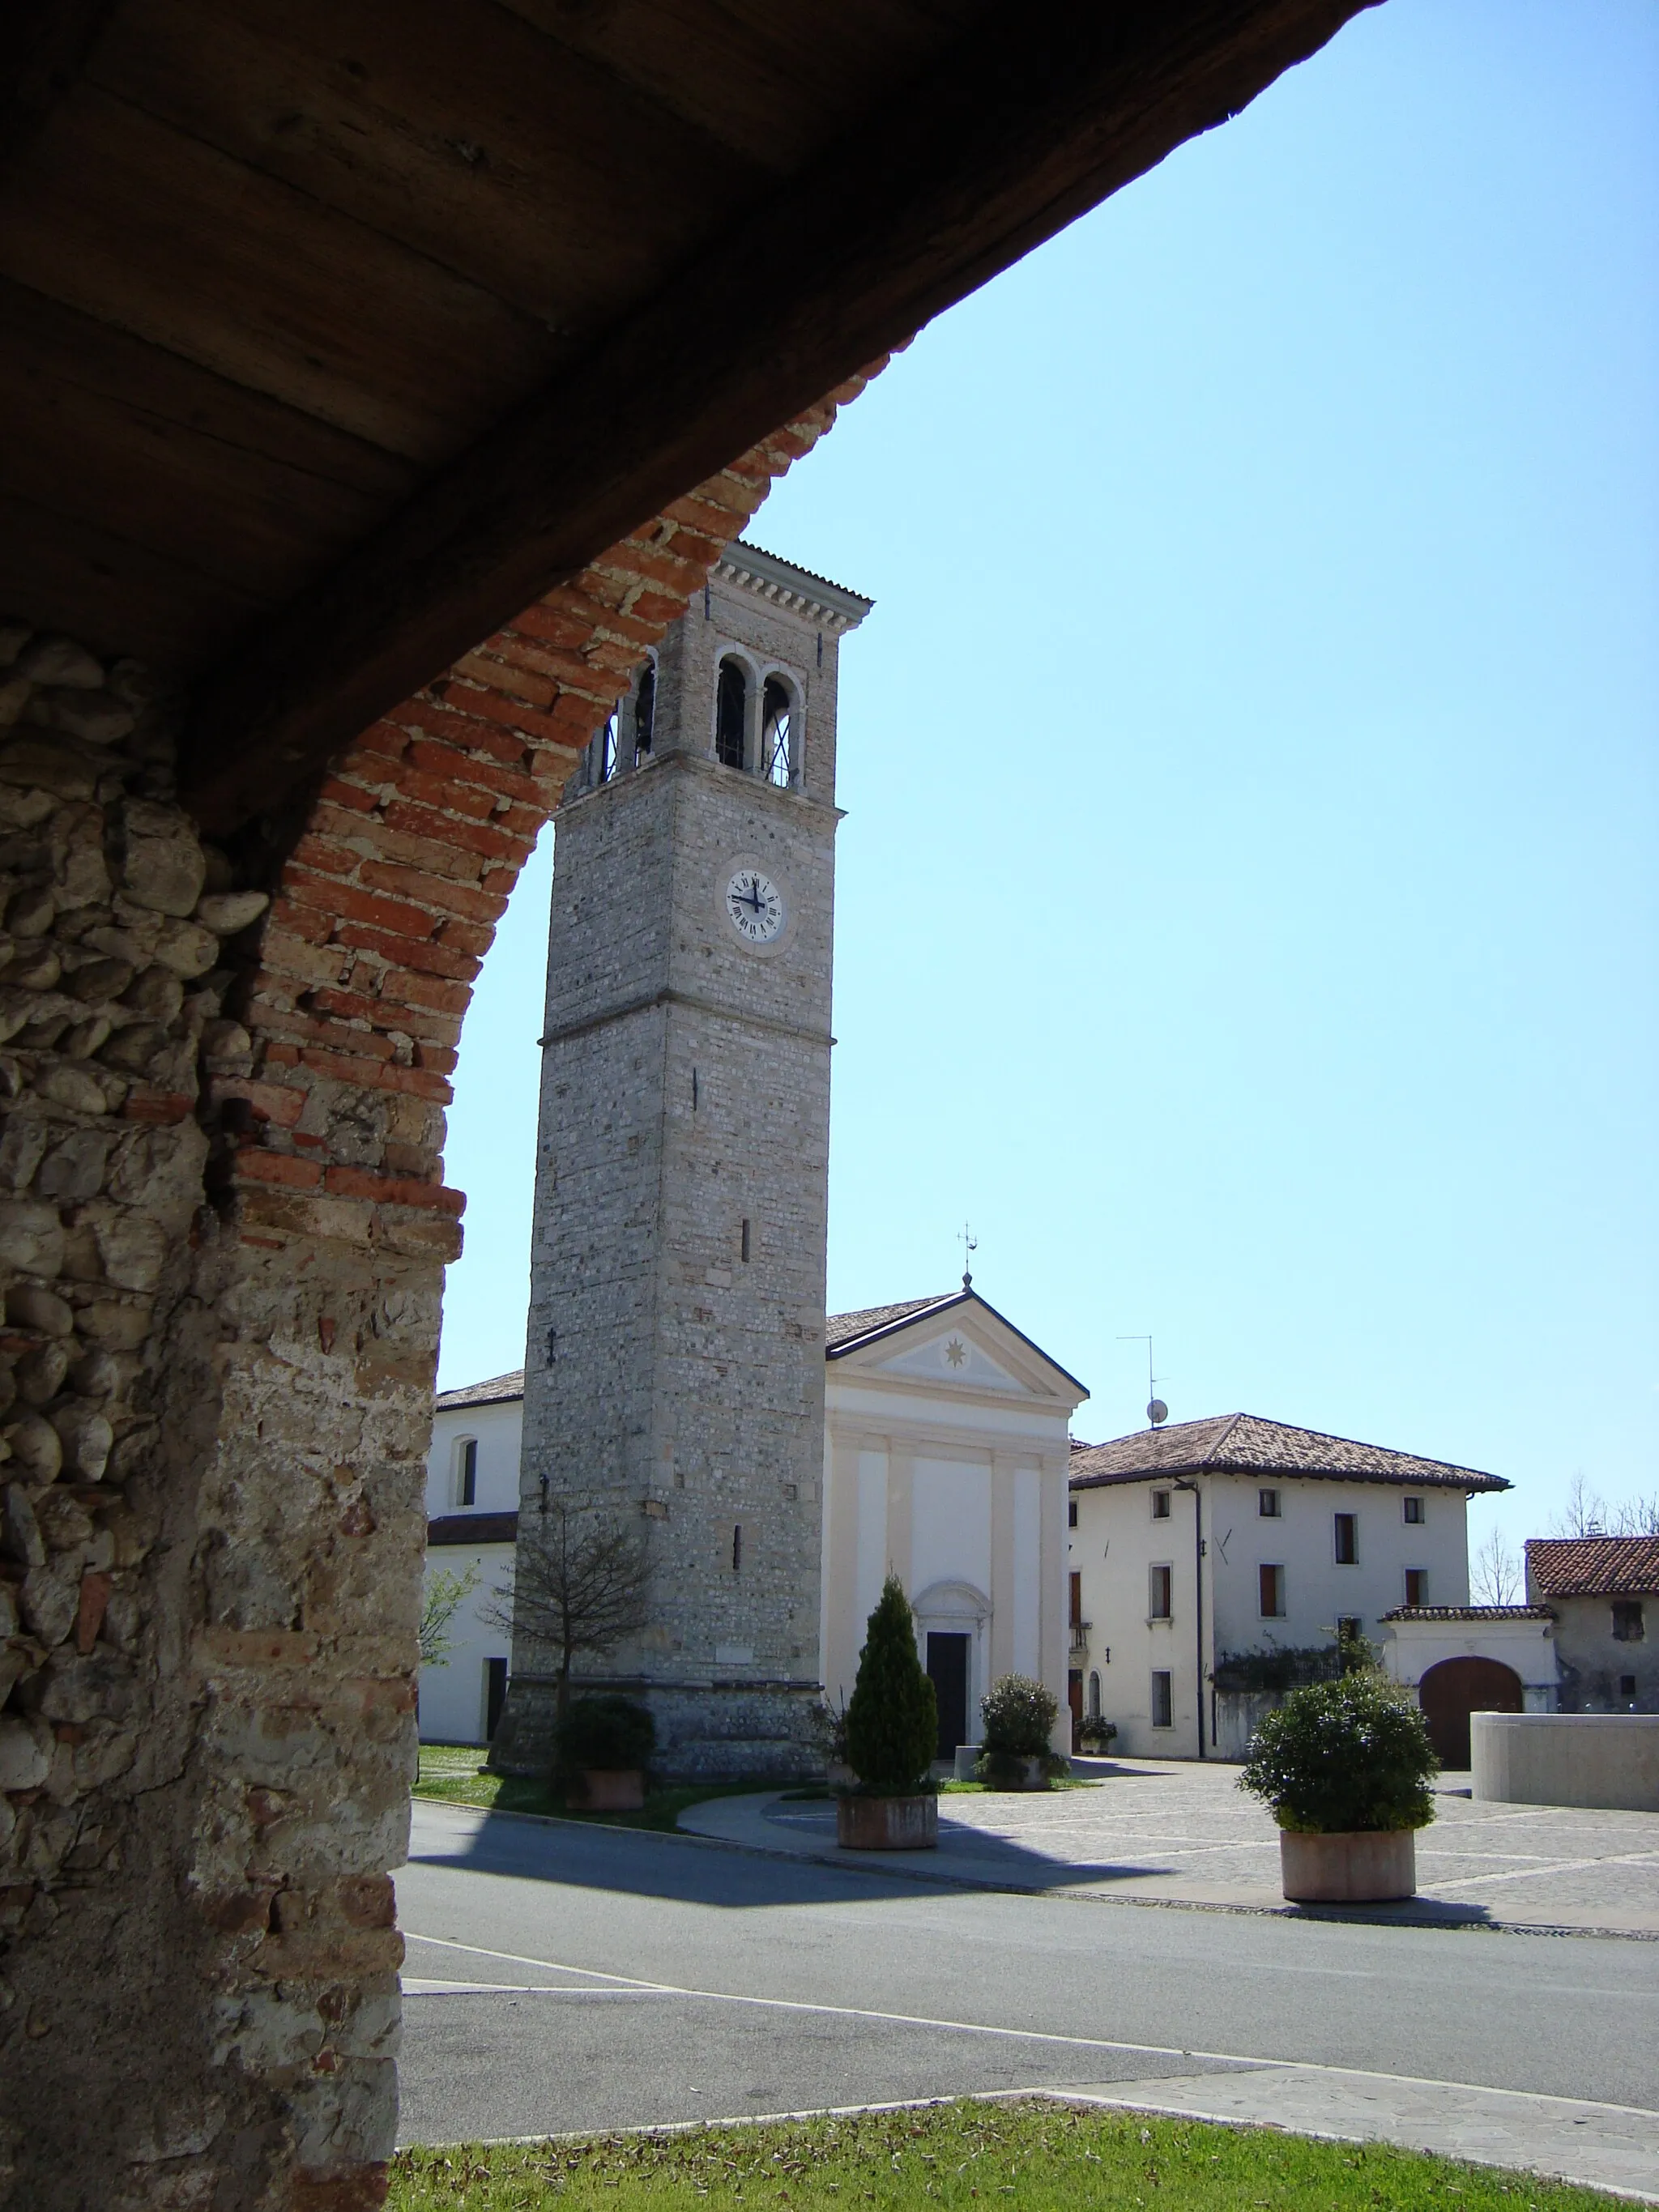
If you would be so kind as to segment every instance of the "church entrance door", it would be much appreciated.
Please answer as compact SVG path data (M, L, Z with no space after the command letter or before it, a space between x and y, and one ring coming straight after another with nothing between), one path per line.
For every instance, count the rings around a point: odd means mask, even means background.
M938 1735L935 1755L939 1759L953 1760L957 1747L969 1741L968 1705L969 1636L966 1633L928 1632L927 1638L927 1671L935 1687L938 1712Z

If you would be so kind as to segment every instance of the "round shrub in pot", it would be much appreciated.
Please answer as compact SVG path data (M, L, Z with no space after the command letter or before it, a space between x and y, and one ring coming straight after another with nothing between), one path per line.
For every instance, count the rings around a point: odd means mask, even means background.
M654 1721L647 1708L620 1694L603 1694L574 1698L556 1730L555 1779L572 1808L587 1810L637 1810L643 1803L645 1779L654 1746Z
M1415 1893L1414 1832L1435 1817L1428 1784L1439 1767L1424 1716L1413 1699L1375 1671L1360 1671L1291 1691L1281 1707L1265 1717L1254 1739L1238 1786L1266 1802L1281 1831L1281 1883L1287 1899L1307 1902L1370 1902L1407 1897Z
M975 1777L996 1790L1046 1790L1053 1777L1070 1772L1068 1761L1051 1750L1051 1735L1059 1711L1059 1701L1043 1683L1012 1673L998 1679L980 1703L983 1727L981 1755L975 1764Z
M839 1844L854 1849L915 1849L937 1845L937 1796L932 1770L938 1731L936 1693L918 1658L914 1619L900 1582L890 1575L869 1620L853 1695L846 1709L844 1748L857 1782L837 1791L837 1832Z

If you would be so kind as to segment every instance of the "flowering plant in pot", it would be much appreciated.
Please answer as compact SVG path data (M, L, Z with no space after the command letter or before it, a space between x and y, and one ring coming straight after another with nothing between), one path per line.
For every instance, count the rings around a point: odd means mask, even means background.
M1059 1701L1046 1686L1031 1678L1011 1673L996 1680L980 1703L983 1726L981 1753L974 1767L976 1778L995 1790L1047 1790L1052 1778L1069 1772L1069 1761L1051 1750L1051 1735L1059 1711Z
M1413 1700L1375 1671L1363 1670L1292 1690L1257 1729L1238 1786L1266 1802L1280 1828L1283 1894L1294 1902L1363 1902L1407 1897L1415 1893L1414 1832L1435 1818L1428 1783L1439 1768L1423 1714Z
M1106 1756L1118 1732L1116 1724L1100 1716L1087 1716L1077 1725L1076 1733L1080 1749L1087 1755Z
M938 1731L935 1688L919 1662L912 1612L897 1577L890 1575L869 1622L853 1695L846 1708L845 1755L857 1781L837 1790L837 1836L841 1844L857 1849L927 1849L937 1846L937 1786L931 1771Z
M647 1708L620 1694L604 1694L574 1698L556 1727L554 1779L571 1808L592 1811L639 1809L643 1803L646 1774L654 1746L654 1721Z

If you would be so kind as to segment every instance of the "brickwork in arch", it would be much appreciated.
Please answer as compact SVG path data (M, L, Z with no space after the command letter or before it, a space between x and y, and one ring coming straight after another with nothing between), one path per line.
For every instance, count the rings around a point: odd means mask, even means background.
M380 2202L394 2124L398 1960L390 1875L404 1854L412 1767L423 1481L445 1263L459 1251L462 1197L442 1184L444 1113L469 992L511 889L580 748L778 476L823 433L860 378L623 542L363 735L333 767L279 865L256 842L227 853L204 847L172 787L173 717L130 666L106 667L70 642L0 633L0 764L4 1133L0 1134L0 2203L45 2212L208 2205L234 2212L352 2212Z

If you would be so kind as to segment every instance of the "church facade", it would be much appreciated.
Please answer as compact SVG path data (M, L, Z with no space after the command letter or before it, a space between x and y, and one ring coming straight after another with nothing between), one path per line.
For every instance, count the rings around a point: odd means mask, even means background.
M898 1575L915 1612L918 1653L936 1686L941 1759L979 1736L978 1703L992 1680L1012 1670L1043 1680L1063 1708L1054 1747L1066 1751L1068 1424L1085 1389L969 1287L955 1292L828 1318L822 1358L824 1420L820 1482L812 1509L823 1531L813 1586L802 1595L813 1613L821 1668L810 1687L838 1709L851 1694L868 1617L889 1571ZM439 1395L428 1467L428 1579L444 1571L471 1584L448 1625L449 1650L421 1670L420 1716L424 1741L486 1744L497 1735L512 1654L489 1601L512 1581L526 1444L526 1375L517 1371ZM780 1763L776 1734L744 1738L734 1729L715 1743L726 1772L804 1771L822 1752L793 1740L793 1768ZM750 1710L749 1693L735 1692L716 1715L732 1726ZM611 1665L607 1684L653 1697L647 1677L627 1677ZM496 1744L496 1764L532 1765L506 1737ZM532 1533L539 1510L539 1483L523 1504Z

